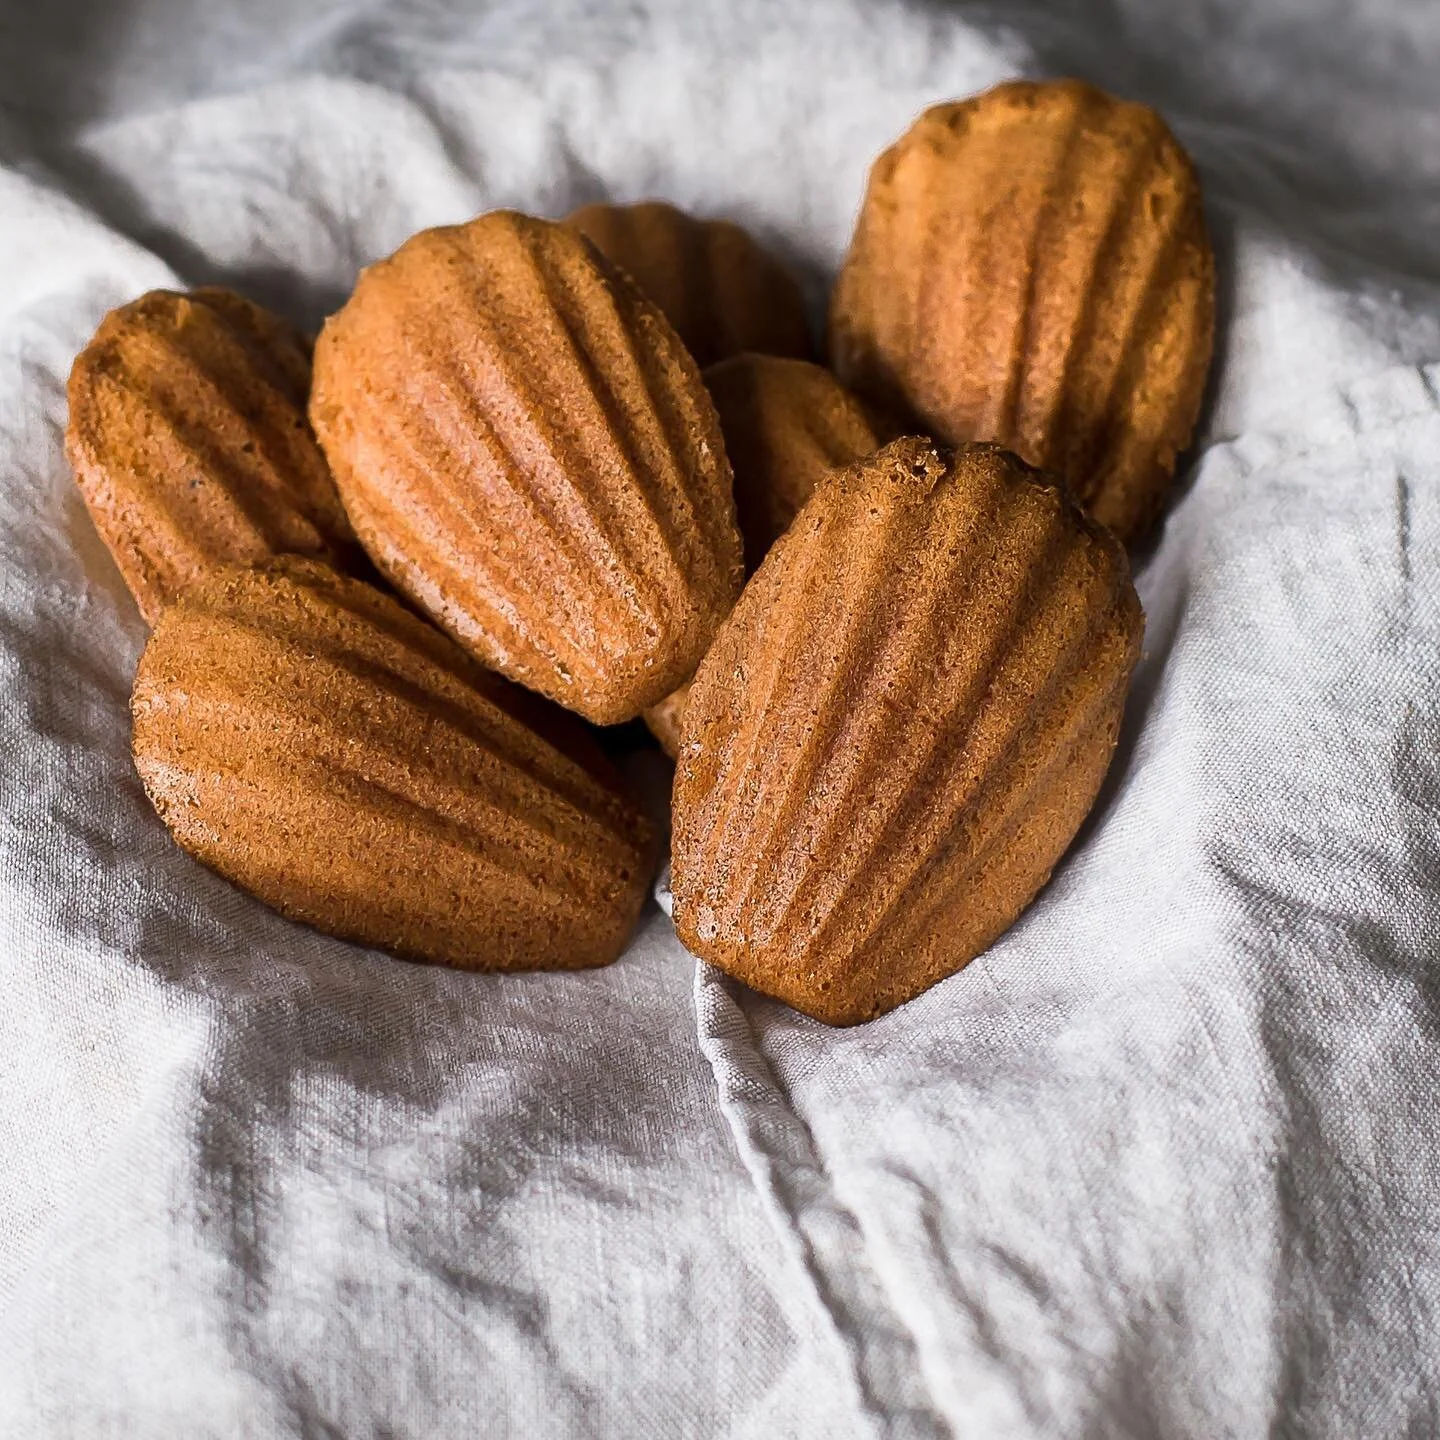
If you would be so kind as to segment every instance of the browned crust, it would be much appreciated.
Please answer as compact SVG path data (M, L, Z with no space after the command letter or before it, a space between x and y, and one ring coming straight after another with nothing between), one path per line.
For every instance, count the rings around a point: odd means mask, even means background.
M345 565L359 563L358 547L305 413L311 372L308 344L287 322L229 291L211 287L185 294L155 290L109 313L71 368L66 452L91 515L145 617L153 622L162 606L198 580L227 564L261 561L286 552L319 555Z
M953 453L905 438L824 482L761 566L695 677L688 703L673 799L672 881L677 932L694 953L754 987L830 1024L850 1024L886 1012L965 964L1010 924L1044 883L1091 806L1112 753L1144 622L1123 551L1110 533L1086 519L1055 484L996 447L972 446Z
M363 273L350 302L328 322L317 345L311 414L357 532L377 565L395 586L483 662L601 724L630 720L689 676L737 594L744 572L720 425L697 369L659 310L573 229L506 211L424 232Z
M921 427L945 441L997 441L1064 479L1078 500L1129 544L1143 535L1163 510L1179 454L1189 442L1200 408L1213 340L1214 268L1198 182L1189 160L1156 112L1076 81L1010 82L967 101L934 107L875 162L852 244L832 298L828 339L832 363L843 381L874 400L912 412Z
M479 970L586 967L608 963L621 953L646 894L654 856L652 829L579 722L481 668L450 641L383 593L310 560L285 559L260 569L222 571L201 581L161 615L141 660L132 697L134 759L147 793L178 843L197 859L286 915L330 933L414 959Z

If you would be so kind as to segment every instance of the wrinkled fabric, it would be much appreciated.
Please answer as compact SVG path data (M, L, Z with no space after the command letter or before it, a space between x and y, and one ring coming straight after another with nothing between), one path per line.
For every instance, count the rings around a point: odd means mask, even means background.
M1428 6L1140 5L757 3L398 4L57 0L0 14L0 1314L0 1433L7 1437L880 1436L1423 1436L1440 1431L1440 980L1440 604L1440 92L1440 20ZM983 958L896 1013L854 1031L827 1030L696 965L652 906L623 960L599 973L483 978L405 965L286 923L181 855L148 808L128 758L127 690L145 632L69 478L61 449L68 364L106 309L152 286L226 282L312 326L342 300L358 269L418 229L503 204L554 215L590 200L658 195L748 224L803 274L818 309L845 245L869 161L923 106L1019 73L1079 73L1163 107L1202 165L1222 277L1216 377L1173 515L1137 570L1148 633L1116 760L1094 813L1037 904ZM636 760L652 790L668 783L661 762Z

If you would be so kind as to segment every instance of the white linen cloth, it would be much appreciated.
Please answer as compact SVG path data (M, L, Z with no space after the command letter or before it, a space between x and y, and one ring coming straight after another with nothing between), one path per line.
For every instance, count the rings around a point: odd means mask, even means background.
M8 1437L889 1436L1418 1436L1440 1433L1440 604L1440 299L1440 19L1430 7L1115 3L991 8L827 0L791 8L748 3L494 5L57 0L0 14L0 1435ZM289 925L186 859L149 811L129 762L126 700L144 629L88 521L61 454L67 366L106 309L152 286L227 281L311 324L341 300L357 269L420 227L506 204L556 215L589 198L658 195L748 223L806 273L818 301L844 247L870 159L925 105L1018 73L1079 72L1163 106L1203 164L1221 263L1222 321L1213 394L1184 495L1139 574L1148 634L1118 756L1095 815L1038 903L988 955L912 1004L864 1028L832 1032L696 968L654 907L619 964L586 976L477 977L405 965Z

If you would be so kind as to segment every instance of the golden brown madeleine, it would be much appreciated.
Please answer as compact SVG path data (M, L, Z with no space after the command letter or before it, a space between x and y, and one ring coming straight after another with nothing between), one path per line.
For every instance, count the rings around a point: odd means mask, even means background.
M745 353L706 370L705 381L717 408L728 457L733 467L736 505L748 569L754 570L824 476L877 448L881 441L876 422L859 400L844 389L827 370L804 360ZM646 711L645 721L672 759L677 756L686 685Z
M1129 543L1157 518L1198 414L1212 343L1214 278L1198 183L1191 165L1157 113L1076 81L1006 83L972 100L932 108L875 164L851 248L833 295L829 337L832 362L841 379L864 395L911 410L926 430L947 441L994 440L1065 479L1080 504Z
M756 573L692 683L675 786L672 882L677 933L693 952L754 987L830 1024L852 1024L888 1011L966 964L1012 922L1045 882L1091 806L1113 751L1144 623L1123 550L1113 536L1083 516L1058 486L997 447L973 446L951 453L914 438L899 440L824 482Z
M580 230L614 263L626 271L664 312L702 368L747 350L808 359L813 350L803 293L793 276L736 223L722 220L700 220L667 203L651 201L628 205L594 204L575 211L566 222Z
M323 556L347 565L359 559L359 550L306 414L311 367L308 343L288 323L228 290L207 287L187 294L155 290L109 313L75 362L70 376L66 450L90 513L146 619L153 622L163 605L219 566L260 561L289 552Z
M653 853L651 829L579 722L485 670L449 640L389 597L318 562L288 558L260 569L225 571L198 584L162 613L140 662L132 700L134 757L148 796L180 845L200 861L286 915L335 935L416 959L478 970L590 967L619 956L647 892Z
M801 360L747 353L711 367L703 376L719 415L722 433L733 471L737 515L744 543L747 569L753 571L808 498L822 478L879 447L882 438L875 419L860 400L844 388L826 368Z
M351 300L327 323L318 344L311 414L356 531L375 562L393 584L485 663L601 724L630 720L692 674L743 581L741 550L720 426L695 364L657 308L574 229L498 211L463 225L425 231L363 273Z

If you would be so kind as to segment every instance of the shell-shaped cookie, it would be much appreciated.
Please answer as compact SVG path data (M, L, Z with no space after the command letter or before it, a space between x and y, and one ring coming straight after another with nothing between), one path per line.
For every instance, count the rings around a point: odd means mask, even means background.
M315 561L286 559L258 569L224 571L199 583L161 615L139 664L132 700L134 757L148 796L180 845L194 857L286 915L335 935L415 959L471 969L578 968L606 964L621 952L646 894L653 851L650 829L579 722L480 667L454 643L381 592Z
M660 312L574 229L508 212L495 212L463 225L424 231L363 274L351 299L326 325L317 346L311 414L356 532L379 568L396 587L485 663L602 725L631 719L691 675L744 578L729 472L717 418L696 366Z
M807 359L813 349L804 298L796 279L745 230L731 221L696 218L665 202L648 201L630 205L592 204L574 212L566 221L586 235L608 259L626 271L664 312L702 368L746 350Z
M1058 486L997 447L973 446L951 453L919 439L901 439L823 483L752 579L692 683L673 798L672 884L677 932L691 951L763 992L829 1023L850 1024L882 1014L963 966L1010 925L1044 883L1092 804L1113 751L1144 624L1123 549L1112 535L1083 516Z
M949 442L993 440L1063 478L1084 508L1130 543L1157 518L1198 414L1212 343L1214 278L1198 183L1186 156L1156 112L1078 82L1006 83L972 100L932 108L876 162L849 254L832 297L829 340L832 364L847 385L888 404L908 407L927 432Z
M308 343L287 322L225 289L205 288L186 294L155 290L109 313L74 363L69 380L66 451L92 517L146 619L153 622L162 607L196 580L227 564L259 562L284 552L323 556L346 565L359 559L359 550L306 414L311 369Z
M857 397L845 389L826 368L806 361L760 354L745 354L717 364L703 374L717 411L733 475L738 520L744 543L747 569L754 570L824 477L879 447L884 426Z
M879 447L883 425L823 367L797 359L744 353L707 369L704 378L716 407L733 472L736 505L748 569L754 570L824 476ZM645 712L646 723L673 760L678 752L687 684Z

